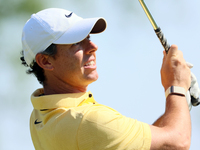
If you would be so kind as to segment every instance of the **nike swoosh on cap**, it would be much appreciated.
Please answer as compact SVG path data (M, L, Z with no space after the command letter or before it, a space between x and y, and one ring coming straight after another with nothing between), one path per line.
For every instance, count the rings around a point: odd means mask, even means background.
M72 12L68 15L64 15L68 18L70 18L72 16L73 12Z

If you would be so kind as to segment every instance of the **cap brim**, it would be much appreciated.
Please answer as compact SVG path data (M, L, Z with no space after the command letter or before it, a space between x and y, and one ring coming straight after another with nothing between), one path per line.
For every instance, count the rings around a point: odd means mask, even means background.
M83 19L79 21L71 27L60 37L55 41L52 42L55 44L71 44L79 42L86 38L90 33L93 34L99 33L103 32L106 28L106 22L104 18L91 18L87 19Z

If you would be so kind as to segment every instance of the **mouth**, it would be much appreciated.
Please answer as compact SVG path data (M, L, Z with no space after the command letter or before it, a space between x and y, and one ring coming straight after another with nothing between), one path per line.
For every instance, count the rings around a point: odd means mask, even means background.
M91 60L87 62L84 66L86 68L96 68L96 64L94 60Z
M91 66L95 65L95 62L93 60L88 62L84 65L87 66Z

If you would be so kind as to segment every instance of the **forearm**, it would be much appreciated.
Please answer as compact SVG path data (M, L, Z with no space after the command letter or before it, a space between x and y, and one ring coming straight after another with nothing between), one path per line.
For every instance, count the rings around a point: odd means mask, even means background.
M165 112L153 125L153 129L155 132L154 128L156 125L156 129L160 129L158 133L154 132L153 132L152 136L159 136L155 134L160 134L160 139L157 139L152 142L157 142L158 144L158 140L160 140L160 145L157 144L158 147L152 147L152 149L159 149L163 148L168 149L178 148L180 149L182 148L189 149L190 144L191 132L191 124L189 111L187 103L185 97L181 96L174 95L170 95L167 97L166 104L166 108Z
M187 102L185 97L176 95L170 95L167 97L166 104L166 108L165 113L161 122L161 124L168 132L168 133L172 134L175 139L173 140L179 140L175 142L181 141L179 143L190 142L191 134L191 122L190 115Z
M180 109L181 109L180 112L183 111L184 111L183 106L180 108L179 108L180 107L180 103L182 101L183 101L183 102L183 103L181 103L182 104L185 105L184 102L185 101L186 100L181 100L182 99L186 99L183 97L182 98L178 96L177 98L179 99L179 100L175 99L175 105L173 101L172 105L169 101L170 101L170 100L166 102L166 107L165 114L164 114L157 119L153 124L155 126L159 127L163 127L166 123L165 121L166 117L170 115L169 113L170 113L172 108L169 108L174 105L176 106L174 106L175 108L178 104L178 109L177 107L176 109L172 111L177 111L177 113L175 115L179 115L179 110ZM186 107L186 114L189 114L187 111L188 106L186 105L187 109ZM190 117L189 115L189 119L190 121ZM172 115L173 117L174 115L174 114ZM186 117L185 119L187 119Z

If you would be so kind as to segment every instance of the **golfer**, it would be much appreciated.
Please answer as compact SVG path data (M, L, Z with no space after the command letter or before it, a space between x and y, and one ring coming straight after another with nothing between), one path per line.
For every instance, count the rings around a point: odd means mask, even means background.
M166 92L166 106L165 113L152 125L150 125L122 115L114 109L96 102L92 93L87 91L87 86L98 79L96 59L96 52L98 48L90 39L90 34L97 34L103 32L106 28L106 22L104 18L92 18L84 19L76 15L74 12L56 8L49 8L32 15L23 28L22 40L23 54L21 58L23 64L29 68L27 73L36 75L39 82L43 85L43 89L38 89L31 95L31 101L34 108L30 118L30 130L33 143L36 150L150 150L162 150L160 149L170 150L174 149L181 150L188 150L190 146L191 136L191 123L188 105L186 101L185 93L189 89L191 81L190 76L190 71L183 57L183 55L176 45L172 45L167 55L163 51L163 61L161 71L161 79L163 87ZM131 99L131 101L138 101L138 99ZM111 102L115 99L107 99Z

